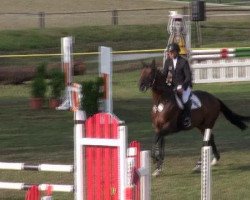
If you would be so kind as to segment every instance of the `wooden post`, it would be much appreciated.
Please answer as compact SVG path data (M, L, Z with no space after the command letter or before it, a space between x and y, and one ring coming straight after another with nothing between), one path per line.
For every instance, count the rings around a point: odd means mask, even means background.
M189 14L189 10L188 6L184 6L182 9L182 12L184 16L188 15Z
M112 25L118 25L118 11L117 10L113 10L112 13Z
M45 27L45 12L40 12L38 13L39 17L39 27L40 29L44 29Z
M201 31L200 22L198 21L195 22L196 26L197 40L197 47L201 47L202 45L202 35Z

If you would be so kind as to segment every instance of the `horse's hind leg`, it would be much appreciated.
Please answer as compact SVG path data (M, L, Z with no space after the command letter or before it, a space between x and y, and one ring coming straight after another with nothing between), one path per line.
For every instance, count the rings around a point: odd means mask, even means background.
M214 139L214 135L212 132L208 143L212 148L212 150L214 157L211 163L211 165L216 165L219 159L220 159L220 155L218 150L217 149ZM201 165L201 157L200 157L196 164L196 165L193 169L193 171L200 171ZM201 130L201 132L204 136L204 131L206 130Z
M214 140L214 136L212 132L209 143L212 147L212 149L214 157L211 164L214 165L216 165L219 159L220 159L220 155L218 151Z
M192 170L195 172L200 172L201 168L201 158L200 156L198 160L195 165L195 166ZM201 129L200 127L200 132L204 137L204 133L205 129Z
M158 176L162 170L162 166L164 158L164 153L165 143L164 136L157 134L156 134L154 139L154 143L152 149L152 157L153 159L156 164L156 169L153 173L152 175L154 176Z

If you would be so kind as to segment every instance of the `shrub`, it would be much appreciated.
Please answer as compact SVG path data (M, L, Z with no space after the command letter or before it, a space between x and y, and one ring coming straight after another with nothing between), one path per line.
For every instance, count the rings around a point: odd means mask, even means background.
M54 98L58 99L60 98L65 87L64 82L64 74L61 70L57 69L52 69L49 74L50 80L49 85L51 88L51 97Z
M98 78L94 81L86 81L82 83L82 90L83 94L82 103L82 108L85 110L88 117L92 115L93 115L99 111L99 103L101 98L103 98L103 80L102 78Z
M42 64L37 67L35 78L33 79L31 87L32 87L31 92L32 97L39 98L44 98L47 88L47 84L45 79L46 73L46 68L45 64Z

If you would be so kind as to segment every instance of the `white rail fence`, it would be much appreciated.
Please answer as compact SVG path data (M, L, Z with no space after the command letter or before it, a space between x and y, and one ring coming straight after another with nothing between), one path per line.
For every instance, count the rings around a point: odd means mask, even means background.
M199 63L198 62L191 64L191 66L193 70L193 74L194 82L197 83L203 83L224 82L245 81L250 81L250 59L246 58L247 59L239 59L235 58L231 59L227 58L229 59L215 60L211 60L203 61Z

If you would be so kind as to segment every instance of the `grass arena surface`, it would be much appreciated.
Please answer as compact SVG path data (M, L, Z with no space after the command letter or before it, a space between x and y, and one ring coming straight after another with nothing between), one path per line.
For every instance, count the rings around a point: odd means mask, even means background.
M0 116L1 120L0 127L0 143L1 149L0 157L2 162L23 162L36 164L44 163L73 164L73 114L69 112L49 110L46 105L42 111L34 111L29 109L28 103L30 95L30 83L25 84L17 86L0 85ZM249 155L250 149L250 128L243 133L227 122L224 117L220 117L214 129L216 143L221 154L221 159L218 166L214 167L212 173L212 189L213 199L222 200L246 200L250 198L250 159ZM200 199L200 174L195 174L191 171L200 154L200 149L202 142L202 137L195 128L194 130L173 135L166 138L166 145L164 171L163 176L152 179L152 200L187 200ZM139 74L139 70L129 72L115 73L113 78L114 112L118 117L126 122L128 129L129 141L134 140L141 141L143 149L150 149L153 133L150 120L151 102L150 92L144 93L140 93L137 86ZM195 89L200 89L210 92L220 98L232 109L241 114L250 115L250 86L249 82L239 83L203 84L195 85ZM40 172L12 171L0 170L1 181L7 181L33 183L42 183L73 184L73 175L65 173ZM7 191L1 190L0 195L0 200L20 200L24 199L24 192L18 191ZM54 200L73 200L73 194L55 193ZM77 77L75 81L80 81L93 78L93 75Z
M73 113L49 110L47 105L40 111L31 111L28 106L30 95L30 83L15 86L0 85L0 162L24 162L34 164L44 163L73 164ZM125 26L102 26L43 29L31 29L16 31L0 31L0 54L56 53L60 53L60 37L71 35L75 36L76 42L74 48L75 52L97 51L100 44L110 46L115 50L147 49L152 48L165 48L167 38L166 27L167 21L165 16L160 14L163 20L160 24L148 25L156 22L154 17L142 18L147 25ZM212 189L213 199L220 200L250 200L250 129L242 132L226 121L224 117L220 117L214 129L216 143L221 155L219 165L213 168L212 177ZM152 179L152 200L195 200L200 199L200 174L193 174L191 171L199 156L202 138L196 129L188 132L172 135L166 138L166 154L164 166L164 173L161 177ZM114 112L120 119L125 120L128 127L129 141L137 139L141 142L144 149L151 149L151 144L153 133L150 117L151 105L150 92L140 93L137 86L139 70L129 72L115 73L113 78ZM87 0L83 1L77 0L71 1L67 0L41 1L36 0L30 1L11 0L2 2L0 10L2 13L9 12L63 12L122 8L169 7L178 5L164 1L134 1L130 0L122 1ZM250 46L249 37L249 16L241 17L212 18L200 24L215 27L228 26L233 29L219 28L202 28L203 40L203 47L231 47ZM203 84L195 85L195 89L200 89L210 92L220 98L232 109L241 114L250 115L250 82L240 83ZM73 175L65 173L13 171L0 170L1 181L7 181L33 183L42 183L73 184ZM54 58L5 58L1 59L0 66L36 66L42 62L56 62L60 64L60 57ZM1 29L10 24L15 28L24 29L28 26L37 27L37 16L18 18L14 15L11 24L6 16L2 15L0 19ZM6 191L0 190L0 200L23 200L25 192L16 191ZM66 19L58 16L54 18L46 18L56 24L64 22L65 26L71 26L80 18ZM73 194L62 194L58 193L54 195L54 200L73 200ZM93 78L93 75L75 77L78 82ZM96 16L95 20L101 20L102 24L106 19L110 25L110 16L104 18ZM134 21L133 17L125 19L127 24ZM89 58L76 57L76 59L84 60ZM146 13L137 13L139 17ZM121 65L129 65L126 61ZM87 67L93 67L91 62ZM194 31L191 36L195 39ZM116 63L113 67L120 67ZM242 27L246 29L237 29Z

